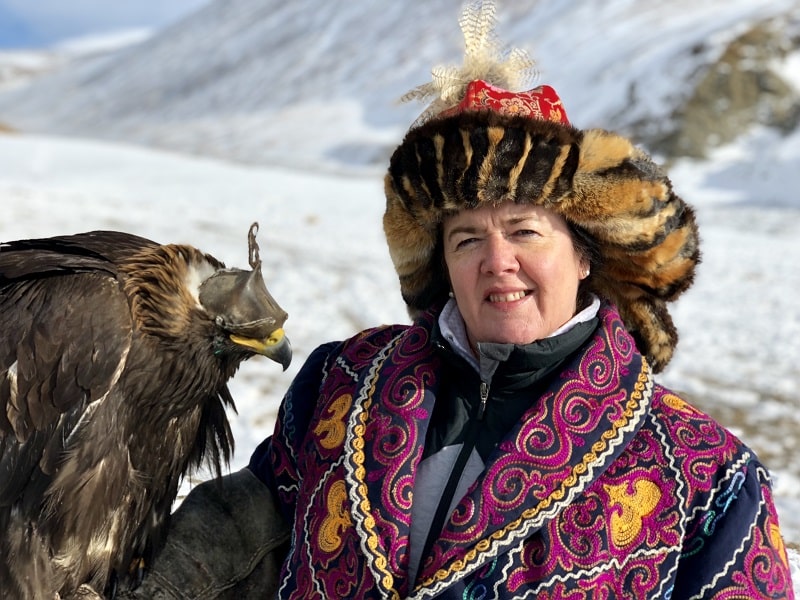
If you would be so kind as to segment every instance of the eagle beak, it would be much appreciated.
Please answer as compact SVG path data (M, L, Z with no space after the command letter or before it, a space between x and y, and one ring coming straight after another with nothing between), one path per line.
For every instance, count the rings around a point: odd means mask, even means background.
M266 339L259 339L244 337L232 334L230 336L231 341L238 345L245 347L282 365L284 371L288 368L292 359L292 352L291 345L282 328L274 330Z

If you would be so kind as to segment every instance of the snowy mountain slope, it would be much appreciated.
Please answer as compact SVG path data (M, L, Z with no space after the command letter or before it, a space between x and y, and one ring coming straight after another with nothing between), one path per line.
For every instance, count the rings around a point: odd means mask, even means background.
M135 45L108 56L60 70L24 88L0 95L0 120L23 130L126 140L253 163L336 168L384 163L390 144L424 107L414 104L399 106L396 100L409 89L429 79L432 65L460 63L462 39L457 23L461 0L351 1L304 0L288 3L271 0L217 0L184 20ZM665 119L688 93L687 84L697 70L721 53L726 43L756 21L800 10L799 0L673 0L656 4L617 0L610 2L541 2L537 0L499 1L498 31L503 42L525 48L537 60L540 75L536 83L551 83L560 93L573 123L581 127L600 126L623 130L636 121Z

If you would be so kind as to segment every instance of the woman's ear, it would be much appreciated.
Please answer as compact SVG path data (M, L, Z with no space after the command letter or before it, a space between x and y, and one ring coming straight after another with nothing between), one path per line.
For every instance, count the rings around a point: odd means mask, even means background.
M579 260L578 266L579 276L579 280L585 280L590 275L591 271L590 261L587 257L583 256Z

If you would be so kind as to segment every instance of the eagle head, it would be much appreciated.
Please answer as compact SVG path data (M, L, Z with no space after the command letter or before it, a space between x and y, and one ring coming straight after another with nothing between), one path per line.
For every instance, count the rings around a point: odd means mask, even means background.
M234 269L221 269L216 271L200 284L198 292L199 302L234 345L248 351L263 355L279 363L286 371L292 360L291 345L282 328L289 315L278 304L269 292L263 279L258 245L255 238L259 226L257 222L252 224L248 233L249 259L251 270Z
M253 352L263 355L281 364L285 370L290 364L292 357L291 345L283 330L283 326L288 316L270 294L265 284L258 261L251 270L227 269L218 271L201 283L199 290L199 301L221 329L227 333L230 341Z
M161 245L151 243L119 264L137 328L144 333L181 345L186 343L186 335L196 324L203 328L202 335L212 334L215 354L233 357L232 366L253 354L261 354L281 364L286 370L292 359L291 346L282 329L288 314L281 308L268 291L261 272L261 262L255 236L259 224L253 223L248 234L251 270L227 268L222 262L192 246L171 244Z

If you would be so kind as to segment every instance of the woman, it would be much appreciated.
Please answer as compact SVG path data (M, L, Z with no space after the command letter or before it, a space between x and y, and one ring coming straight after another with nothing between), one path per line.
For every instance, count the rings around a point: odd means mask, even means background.
M314 351L287 393L274 434L254 454L250 469L269 486L292 529L292 542L278 583L281 598L594 598L792 598L791 583L766 469L739 439L653 380L653 372L666 366L677 339L664 304L689 286L698 257L695 217L648 158L622 138L606 132L581 132L570 127L552 89L515 94L474 80L459 105L412 129L392 158L386 187L388 202L384 225L404 297L415 319L414 325L381 327ZM520 116L521 105L535 108Z
M669 180L648 156L614 133L573 129L555 92L549 87L514 93L498 68L491 83L474 76L478 60L466 61L467 84L443 94L423 120L413 126L392 157L386 183L385 233L413 324L378 327L314 350L284 397L274 434L253 453L249 469L264 485L292 531L276 584L280 598L674 598L793 598L792 586L767 472L750 449L729 432L653 379L670 360L678 339L666 306L691 284L700 255L693 211L673 192Z
M385 234L413 324L379 327L316 349L295 379L281 406L275 432L253 455L249 469L266 483L292 530L291 542L278 583L280 598L792 598L792 586L767 472L752 451L725 429L653 380L670 360L678 338L666 306L690 286L700 256L694 212L673 191L669 180L644 152L613 132L572 128L556 92L545 85L527 92L511 92L510 65L489 59L496 46L469 38L493 13L490 2L463 18L468 54L461 73L433 88L439 96L394 152L386 179Z

